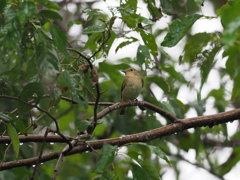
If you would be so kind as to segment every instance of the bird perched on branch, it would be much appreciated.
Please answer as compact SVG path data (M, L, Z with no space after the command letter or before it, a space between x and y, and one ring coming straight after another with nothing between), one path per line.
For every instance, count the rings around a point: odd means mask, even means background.
M121 91L121 98L122 102L125 102L135 100L138 96L141 91L141 90L143 86L143 79L139 72L133 68L130 68L126 70L121 71L125 73L125 78L122 84ZM120 115L123 115L125 111L125 108L122 108L120 112Z

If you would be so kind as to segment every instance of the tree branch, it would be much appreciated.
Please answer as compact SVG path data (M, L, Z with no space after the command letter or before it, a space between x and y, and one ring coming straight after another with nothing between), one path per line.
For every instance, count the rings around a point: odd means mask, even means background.
M182 123L175 123L162 127L147 131L135 134L124 136L122 137L106 139L90 141L83 142L80 144L74 147L64 155L66 156L87 151L92 151L92 149L100 149L103 145L107 143L112 145L119 146L126 145L124 144L135 142L144 142L170 135L183 131L190 128L195 128L205 126L213 127L212 126L228 122L231 122L240 118L240 109L235 109L237 110L233 110L212 115L195 117L193 118L189 118L182 120ZM38 161L38 157L32 157L34 158L23 159L21 160L8 162L0 164L0 170L11 169L11 168L36 164ZM57 159L63 151L57 151L59 152L54 152L47 154L41 156L41 162L45 162L53 159Z
M166 111L162 109L157 106L145 101L130 101L128 102L124 102L116 103L104 109L100 112L97 115L97 119L99 119L103 117L107 114L114 110L119 109L123 107L136 106L140 106L145 107L158 113L164 117L172 122L177 122L180 120L174 116ZM90 118L90 120L91 122L93 118Z

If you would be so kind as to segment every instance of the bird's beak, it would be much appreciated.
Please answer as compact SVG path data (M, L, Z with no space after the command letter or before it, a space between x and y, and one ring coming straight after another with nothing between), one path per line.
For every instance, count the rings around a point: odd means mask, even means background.
M121 70L121 72L126 73L126 70Z

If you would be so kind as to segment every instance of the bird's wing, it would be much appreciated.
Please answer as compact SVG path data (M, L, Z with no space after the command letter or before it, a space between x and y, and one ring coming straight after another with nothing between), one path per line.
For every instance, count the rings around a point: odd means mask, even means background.
M126 83L126 78L125 78L122 84L121 89L121 100L122 98L122 94L124 87L125 89Z
M144 81L142 77L141 76L142 85L142 89L144 85Z

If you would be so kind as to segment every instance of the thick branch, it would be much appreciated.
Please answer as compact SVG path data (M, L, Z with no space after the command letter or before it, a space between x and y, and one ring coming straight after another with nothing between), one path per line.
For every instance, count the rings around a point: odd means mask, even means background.
M208 126L212 127L213 125L217 125L223 123L230 122L240 118L240 109L236 109L231 111L220 113L213 115L190 118L182 120L181 123L174 123L166 126L151 130L135 134L125 136L116 138L105 139L101 140L83 142L77 146L74 147L64 155L67 156L73 154L89 151L91 151L94 149L100 149L103 145L107 143L112 145L121 146L128 143L137 142L144 142L170 135L177 133L190 128L202 127L203 126ZM38 161L38 157L34 157L32 158L19 160L17 161L13 161L0 164L0 170L9 169L16 167L23 166L27 166L34 165ZM41 156L41 162L45 162L54 159L58 158L62 151L54 152L47 154Z

